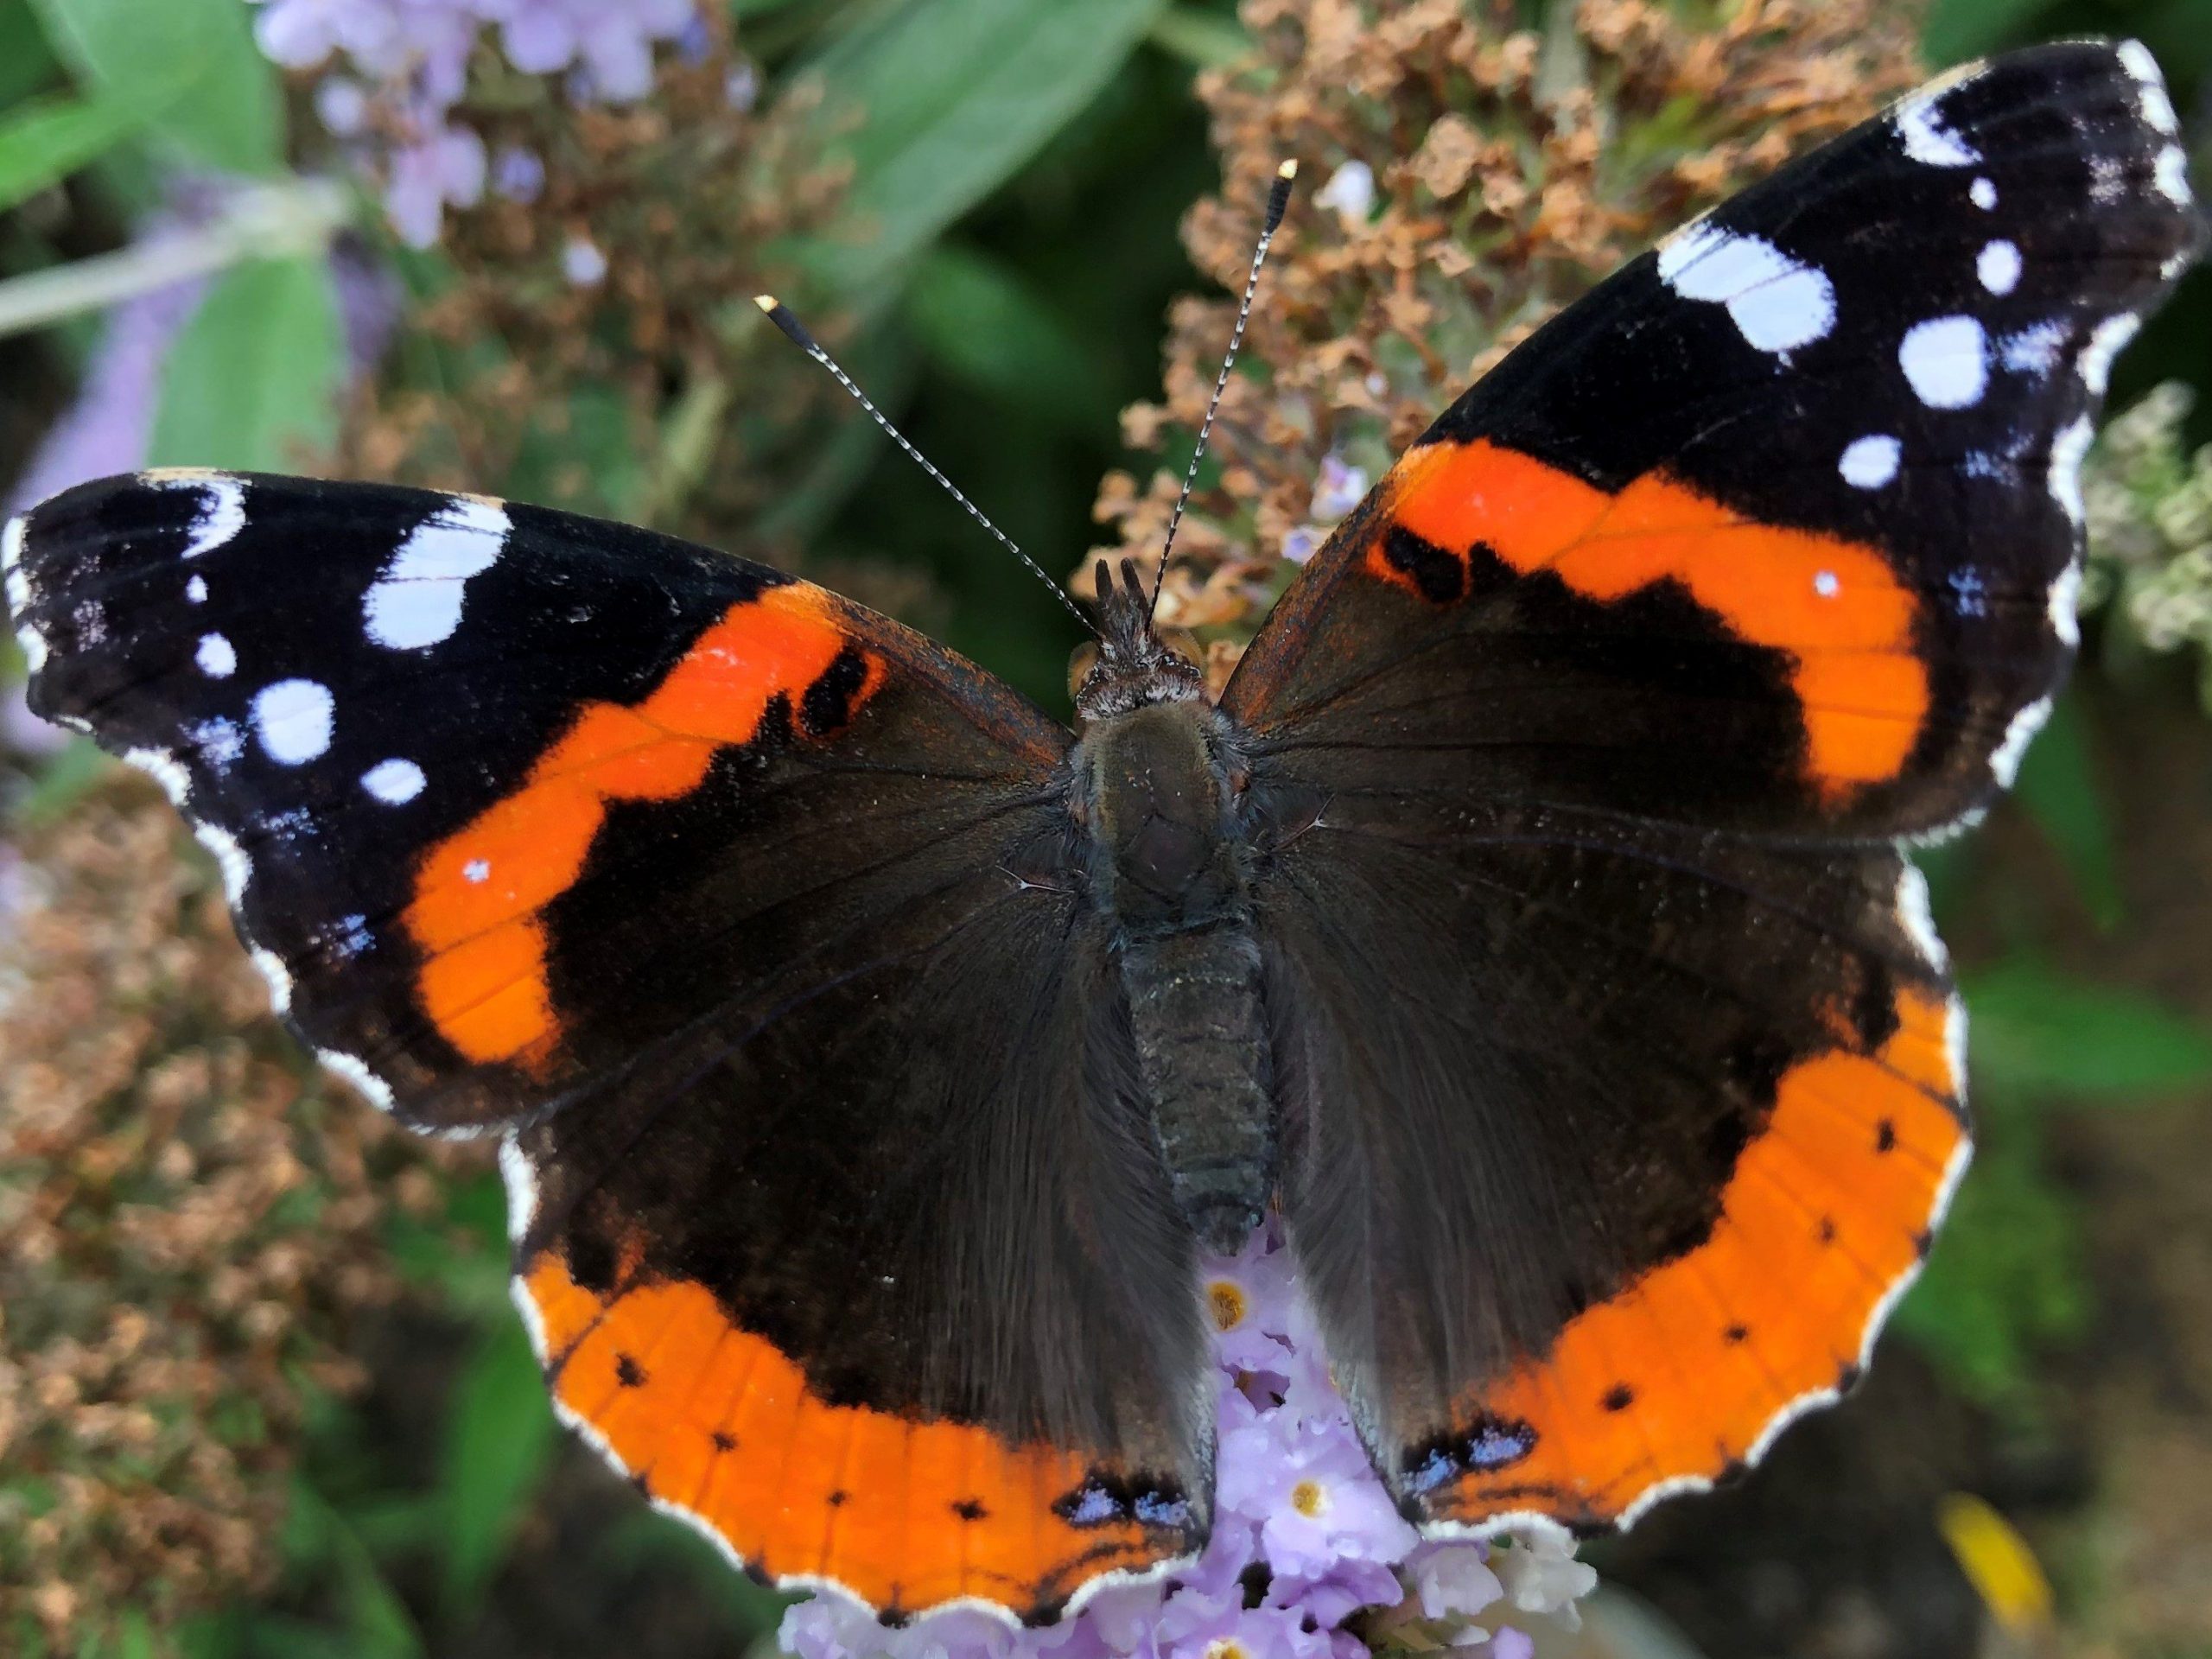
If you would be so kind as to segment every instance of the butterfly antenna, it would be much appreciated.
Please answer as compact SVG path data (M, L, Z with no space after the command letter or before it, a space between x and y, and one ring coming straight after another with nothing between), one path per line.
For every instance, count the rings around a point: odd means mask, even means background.
M1254 251L1235 325L1169 524L1150 601L1151 610L1155 610L1174 541L1209 441L1211 429L1243 338L1261 271L1273 238L1284 218L1297 168L1296 160L1286 160L1279 168L1268 197L1263 226Z
M1010 551L1052 591L1065 609L1089 632L1096 632L1094 625L1057 581L1002 531L891 422L785 305L770 294L756 295L754 303L794 344L830 372L879 427L938 485L949 493L978 524Z

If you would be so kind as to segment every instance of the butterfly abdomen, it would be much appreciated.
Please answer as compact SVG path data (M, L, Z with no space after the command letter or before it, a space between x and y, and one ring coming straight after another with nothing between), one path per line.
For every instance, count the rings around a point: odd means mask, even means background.
M1156 702L1090 721L1074 759L1077 812L1086 833L1090 897L1114 925L1119 970L1154 1134L1179 1211L1198 1236L1216 1249L1233 1253L1263 1213L1274 1183L1274 1111L1268 1088L1259 950L1249 922L1249 841L1238 819L1240 763L1232 731L1206 702L1195 697Z
M1274 1183L1275 1140L1273 1107L1267 1082L1259 951L1248 925L1228 921L1208 928L1126 941L1121 955L1121 976L1130 1009L1142 1082L1151 1107L1154 1128L1179 1210L1200 1239L1217 1253L1234 1254L1262 1217Z

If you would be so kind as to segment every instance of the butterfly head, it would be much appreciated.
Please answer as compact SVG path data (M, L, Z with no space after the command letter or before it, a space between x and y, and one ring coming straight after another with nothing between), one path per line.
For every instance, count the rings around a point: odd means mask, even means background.
M1204 680L1198 667L1160 640L1151 621L1151 597L1132 560L1122 560L1118 586L1111 566L1103 558L1096 566L1100 636L1098 658L1077 693L1076 710L1084 724L1155 703L1200 700L1205 696Z

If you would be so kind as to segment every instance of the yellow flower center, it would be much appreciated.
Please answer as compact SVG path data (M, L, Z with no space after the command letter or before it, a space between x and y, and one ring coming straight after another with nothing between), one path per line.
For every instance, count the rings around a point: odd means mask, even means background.
M1231 1281L1214 1281L1208 1287L1208 1297L1212 1319L1217 1331L1224 1332L1233 1330L1242 1324L1247 1313L1247 1300L1241 1287Z
M1325 1491L1319 1482L1311 1479L1300 1481L1290 1494L1292 1505L1300 1514L1309 1518L1318 1517L1325 1506Z
M1217 1638L1207 1645L1204 1651L1204 1659L1251 1659L1248 1650L1240 1642L1231 1638Z

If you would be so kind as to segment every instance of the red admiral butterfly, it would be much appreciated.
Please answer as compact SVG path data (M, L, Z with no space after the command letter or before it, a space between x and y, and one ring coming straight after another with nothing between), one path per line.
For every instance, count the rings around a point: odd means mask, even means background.
M323 1058L413 1128L504 1137L520 1305L564 1415L650 1492L779 1583L838 1582L889 1614L969 1597L1041 1621L1103 1576L1190 1553L1209 1524L1211 1397L1196 1261L1279 1211L1365 1441L1406 1513L1432 1530L1614 1523L1757 1459L1785 1421L1847 1385L1918 1262L1967 1160L1961 1014L1904 843L1951 831L2007 782L2075 648L2082 458L2110 360L2198 246L2171 106L2142 48L2074 43L1959 72L1678 232L1548 325L1445 413L1334 534L1268 620L1217 704L1154 634L1135 582L1103 594L1103 648L1070 730L944 649L812 585L663 536L491 499L274 477L170 472L82 486L9 526L5 578L42 714L80 727L163 780L215 855L278 1007Z

